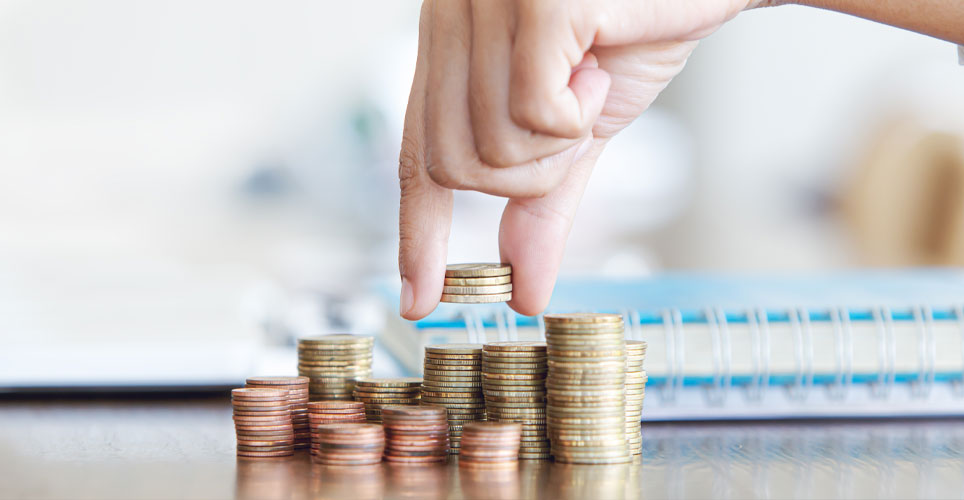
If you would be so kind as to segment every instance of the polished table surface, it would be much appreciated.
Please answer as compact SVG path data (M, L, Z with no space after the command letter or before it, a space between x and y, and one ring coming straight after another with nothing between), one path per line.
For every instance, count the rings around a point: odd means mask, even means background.
M363 468L336 468L312 464L305 452L288 459L244 460L235 458L230 402L225 398L194 398L182 399L0 399L0 498L329 498L341 500L375 498L460 499L577 498L964 498L964 420L921 421L644 424L644 453L638 463L621 466L576 466L539 461L522 462L516 471L477 471L459 467L454 459L442 467L382 466Z

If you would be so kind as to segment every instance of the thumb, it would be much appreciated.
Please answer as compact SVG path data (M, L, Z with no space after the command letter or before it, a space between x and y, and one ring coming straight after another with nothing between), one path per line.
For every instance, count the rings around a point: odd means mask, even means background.
M554 191L541 198L513 199L508 202L501 221L499 244L502 261L513 265L513 284L512 299L508 305L521 314L532 316L541 313L549 303L573 219L594 165L606 142L600 139L590 139L589 149L572 167L566 180Z

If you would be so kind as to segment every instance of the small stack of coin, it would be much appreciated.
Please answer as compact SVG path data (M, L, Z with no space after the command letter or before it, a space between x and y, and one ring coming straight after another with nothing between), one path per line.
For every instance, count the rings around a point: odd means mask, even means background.
M550 445L546 431L546 377L548 369L545 342L536 342L515 341L486 343L483 347L482 360L482 381L486 404L486 414L489 421L521 423L521 444L519 457L523 459L546 459L550 457Z
M504 422L469 422L463 427L462 448L459 460L460 465L491 468L514 467L518 464L522 428L519 424Z
M451 264L447 266L446 270L441 302L462 303L488 303L505 302L511 300L512 296L511 266L507 264L495 264L473 263L471 264Z
M625 381L626 352L622 316L614 314L576 314L545 315L548 362L547 393L547 422L553 458L558 462L586 464L601 464L624 463L632 460L626 438Z
M351 400L356 378L371 377L373 337L342 334L336 334L317 337L298 339L299 374L310 378L309 388L311 400Z
M647 344L643 341L627 340L626 345L627 358L625 367L626 375L625 389L626 397L626 425L627 441L631 454L639 456L642 452L642 437L640 421L645 393L646 374L643 368Z
M318 448L315 458L316 462L328 465L373 465L381 462L385 441L385 434L382 425L362 423L355 424L323 424L316 427Z
M422 405L435 405L447 408L450 427L450 453L459 454L462 425L467 422L485 419L485 400L481 385L481 365L482 346L478 344L440 344L426 346L425 353L421 401Z
M237 439L237 455L244 457L279 457L292 455L294 450L294 428L292 423L287 391L276 389L239 388L232 390L232 401Z
M294 376L262 376L246 378L246 388L269 388L286 390L288 394L288 400L291 410L291 416L295 434L295 447L299 449L308 447L311 441L307 409L307 405L309 398L308 377Z
M419 405L420 391L422 379L413 377L406 378L362 378L357 380L354 392L355 400L365 402L367 421L371 423L382 423L381 409L386 405Z
M395 463L418 464L441 462L446 460L449 442L448 435L448 425L445 408L427 406L387 406L382 409L383 424L385 431L385 442L384 459Z
M317 455L320 445L318 438L317 427L321 425L334 424L348 424L365 423L364 403L352 401L310 401L307 406L311 434L311 455Z

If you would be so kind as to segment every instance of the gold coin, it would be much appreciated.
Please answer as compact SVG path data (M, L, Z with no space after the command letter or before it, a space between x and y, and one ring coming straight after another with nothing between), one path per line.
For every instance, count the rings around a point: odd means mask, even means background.
M556 314L547 314L542 317L546 324L554 324L591 323L589 324L623 322L623 315L606 313L558 313Z
M483 393L487 398L490 397L496 398L507 397L541 397L547 394L546 390L540 391L515 391L493 390L484 390Z
M512 292L507 293L489 294L469 295L441 294L440 302L455 303L463 303L467 304L476 303L496 303L509 301L512 297Z
M511 275L506 275L502 276L473 278L452 278L446 277L443 284L446 286L476 286L499 285L511 283Z
M425 346L425 352L435 354L481 354L482 344L451 343L453 344L435 344Z
M480 377L487 382L491 380L506 380L523 381L546 380L546 373L512 374L514 373L492 373L482 372Z
M482 363L480 359L448 359L430 358L424 358L423 366L433 368L436 366L457 366L480 367Z
M482 387L482 382L477 380L471 381L435 381L431 380L426 382L423 382L422 387L429 390L473 389L477 390Z
M547 360L540 362L511 362L507 363L487 360L482 362L481 366L483 370L487 368L494 369L526 369L530 370L547 369Z
M499 342L490 342L483 345L483 350L494 351L503 351L507 352L530 351L537 352L546 350L546 342L528 341L501 341Z
M468 278L491 277L511 275L512 269L509 264L479 263L463 263L459 264L450 264L446 266L445 278Z
M435 381L448 381L477 382L481 382L480 372L441 372L429 370L424 370L425 383L429 385ZM453 373L464 373L464 376L459 376L449 375Z
M420 385L422 381L422 378L412 377L402 377L398 378L359 378L356 382L358 385L384 387L416 387Z
M512 291L512 284L476 286L444 286L442 292L443 294L466 295L483 295L507 293Z

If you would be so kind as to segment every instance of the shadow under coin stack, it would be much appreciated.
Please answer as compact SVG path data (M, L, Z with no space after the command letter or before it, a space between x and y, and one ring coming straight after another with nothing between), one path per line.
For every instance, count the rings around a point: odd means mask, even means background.
M232 402L237 439L237 455L243 457L280 457L294 455L294 429L291 419L290 408L287 397L287 391L278 389L267 389L241 388L232 390Z
M550 445L546 431L546 385L547 365L546 344L542 342L515 341L486 343L483 347L482 358L482 383L486 404L487 421L514 422L521 425L521 445L518 458L527 459L548 459L550 455Z
M381 410L384 406L395 405L418 405L420 398L420 390L422 379L413 377L404 378L362 378L357 380L354 392L355 400L364 402L368 423L382 423Z
M368 336L359 336L344 334L335 334L323 336L298 339L298 369L299 375L310 377L309 387L311 400L351 400L356 379L370 377L372 368L372 350L375 338Z
M625 369L626 357L623 320L619 314L603 314L576 313L544 315L549 369L547 380L547 422L552 454L557 462L584 464L613 464L631 461L626 435Z
M645 392L646 374L643 368L647 344L643 341L626 340L626 381L625 386L626 396L626 429L627 441L631 455L640 455L642 451L641 417Z
M432 405L444 407L447 411L449 425L450 453L459 454L462 424L485 419L485 401L481 385L481 364L482 346L478 344L440 344L426 346L425 353L421 401L422 405Z
M445 276L441 302L474 304L506 302L512 299L511 265L502 264L471 263L473 264L452 264L447 266Z
M294 429L295 449L309 448L311 442L309 424L307 412L307 405L309 398L308 377L294 376L262 376L260 377L249 377L246 381L246 387L253 388L282 389L286 391L291 411L291 417Z
M364 408L364 403L352 401L317 401L308 403L307 407L311 436L311 455L317 456L320 444L318 438L317 427L321 425L334 424L361 424L366 423Z
M459 459L460 466L466 466L492 468L516 467L518 462L521 438L521 425L515 423L501 422L472 422L465 424L463 429L462 442L463 447Z
M351 466L364 465L374 465L381 462L385 441L385 435L382 426L375 424L360 423L358 424L323 424L316 427L318 450L315 457L317 462L322 464Z
M428 406L389 406L382 409L383 425L385 432L385 442L384 459L390 462L416 465L422 464L440 463L446 461L449 442L448 435L449 426L444 408Z

